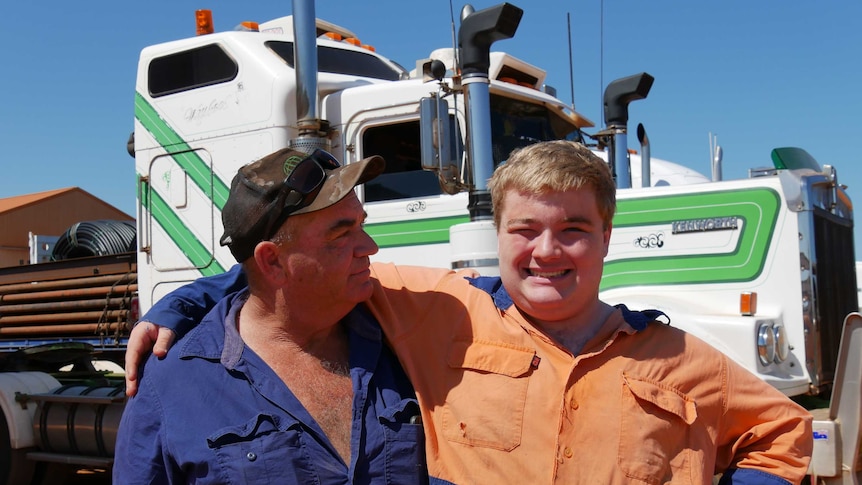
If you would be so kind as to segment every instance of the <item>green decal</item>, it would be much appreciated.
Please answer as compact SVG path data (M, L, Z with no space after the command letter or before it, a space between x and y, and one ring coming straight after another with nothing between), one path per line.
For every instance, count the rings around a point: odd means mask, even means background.
M693 220L737 218L742 222L739 236L737 245L730 251L708 254L674 255L651 254L644 252L644 257L616 259L611 254L605 264L601 291L629 286L721 283L753 280L761 274L773 235L781 202L779 195L772 189L757 188L753 189L620 200L614 222L614 230L641 226L670 225L674 222ZM678 238L688 238L690 234L676 234L669 237Z
M448 217L372 224L365 224L366 231L381 248L427 244L449 243L449 229L452 225L469 222L469 215Z

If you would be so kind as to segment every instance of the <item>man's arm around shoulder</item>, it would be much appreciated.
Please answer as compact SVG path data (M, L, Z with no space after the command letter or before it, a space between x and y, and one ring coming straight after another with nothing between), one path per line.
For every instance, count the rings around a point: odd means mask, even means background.
M125 356L126 384L126 393L129 397L136 395L138 383L138 369L150 351L159 357L164 357L178 335L182 336L201 321L213 306L223 297L247 287L247 279L241 265L236 264L223 274L198 279L173 291L155 303L134 327L130 335Z

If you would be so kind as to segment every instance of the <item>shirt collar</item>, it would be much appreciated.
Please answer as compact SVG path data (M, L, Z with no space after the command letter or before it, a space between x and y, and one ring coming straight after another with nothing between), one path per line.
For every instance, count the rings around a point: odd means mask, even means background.
M238 315L239 311L246 301L248 297L248 292L244 291L230 298L230 304L228 307L226 316L223 320L224 336L223 347L220 358L222 365L229 369L234 369L240 360L245 345L238 331Z
M500 277L486 277L481 276L477 277L465 277L466 280L473 286L484 291L490 295L496 307L500 310L505 310L512 306L513 302L503 285Z

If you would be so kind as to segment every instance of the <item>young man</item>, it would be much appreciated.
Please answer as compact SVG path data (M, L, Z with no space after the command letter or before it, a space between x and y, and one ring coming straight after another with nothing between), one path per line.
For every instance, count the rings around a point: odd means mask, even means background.
M342 168L328 153L318 151L309 156L285 148L242 168L234 179L222 214L226 231L221 243L227 244L248 277L248 288L224 298L166 359L150 359L142 371L139 394L126 405L118 434L113 473L115 483L317 483L386 484L427 483L421 426L413 422L420 415L413 390L392 352L384 345L379 325L361 304L371 296L369 258L378 248L361 227L366 215L352 188L382 173L384 161L376 156Z
M656 320L660 312L632 312L623 306L611 307L598 299L603 260L607 253L615 204L615 187L607 165L582 145L565 141L538 143L515 152L489 181L499 241L500 278L480 277L472 273L378 264L372 265L374 290L366 305L376 316L415 387L425 428L428 465L432 483L619 483L710 483L715 474L722 474L721 483L770 484L800 483L807 469L812 446L810 414L705 343ZM202 297L189 286L177 294L183 305L201 306ZM135 336L139 346L156 337L156 326L144 326ZM242 275L235 271L222 277L222 283L242 285ZM147 315L148 322L169 323Z

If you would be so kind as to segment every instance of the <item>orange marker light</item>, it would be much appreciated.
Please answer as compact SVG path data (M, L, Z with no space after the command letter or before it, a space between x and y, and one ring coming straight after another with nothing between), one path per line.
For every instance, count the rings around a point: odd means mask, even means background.
M360 46L361 44L360 40L357 38L352 37L344 39L344 41L355 46Z
M744 316L752 316L756 314L757 310L757 292L744 292L740 294L740 314Z
M259 25L257 22L249 21L242 21L239 25L237 30L248 31L259 32Z
M344 38L341 34L334 32L326 32L324 35L328 38L335 41L340 41Z
M211 10L205 9L201 9L195 11L196 21L196 35L202 35L214 33L214 29Z

